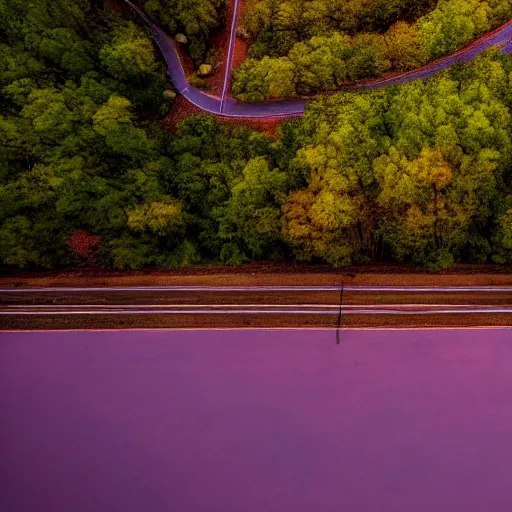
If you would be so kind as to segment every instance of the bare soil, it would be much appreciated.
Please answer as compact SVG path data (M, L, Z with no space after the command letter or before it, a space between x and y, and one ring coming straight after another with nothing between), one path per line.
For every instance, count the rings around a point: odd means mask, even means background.
M232 70L239 68L243 61L246 59L249 47L249 43L242 39L238 37L236 39L234 54Z
M249 48L249 43L237 36L235 40L233 60L230 72L230 81L232 76L233 70L238 68L247 57L248 52ZM241 26L239 22L244 11L245 7L243 0L240 0L239 3L237 26ZM230 86L229 91L230 96L232 97L231 88Z
M426 272L413 266L388 264L351 267L335 270L326 265L310 265L291 262L257 263L239 266L199 266L172 270L154 269L127 272L80 268L63 271L35 272L13 271L5 269L0 273L0 286L144 286L167 285L209 285L213 286L232 285L337 285L341 283L359 285L466 286L512 285L512 267L496 265L456 265L446 271L434 274Z
M213 38L210 46L217 56L217 61L214 65L212 75L206 79L208 87L210 93L221 96L224 83L224 78L227 62L227 58L229 46L230 26L232 6L231 2L227 2L224 18L224 26Z
M116 316L102 315L44 316L39 317L17 316L2 317L0 330L79 330L102 329L168 329L184 328L193 329L226 328L328 328L336 329L337 324L337 315L330 316L298 315L237 315L191 315L177 316L176 315L136 315ZM465 316L457 315L432 315L427 317L386 315L372 316L344 316L341 329L346 328L404 328L404 329L438 327L511 327L510 315L495 315L474 314Z
M194 105L182 96L178 95L169 112L162 122L162 125L164 129L171 132L175 132L179 124L187 118L193 115L201 115L199 114L210 115L204 113L200 108Z

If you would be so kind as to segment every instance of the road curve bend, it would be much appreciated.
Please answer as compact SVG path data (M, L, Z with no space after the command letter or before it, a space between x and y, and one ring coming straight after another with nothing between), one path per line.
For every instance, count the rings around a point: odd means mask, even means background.
M223 91L221 97L210 95L192 86L188 82L175 41L161 29L138 7L129 0L124 0L142 19L152 30L154 40L159 47L166 62L169 75L177 91L193 104L206 112L232 118L245 118L296 117L302 115L309 100L300 99L261 103L241 103L231 98L226 96L226 88L228 84L236 35L237 15L240 0L232 0L233 8L233 17L231 25L228 55ZM407 83L420 79L426 79L451 66L457 62L468 62L487 49L494 46L501 46L503 52L512 54L512 20L480 38L468 46L418 69L386 77L347 84L341 90L353 91L364 90L375 90L387 86Z

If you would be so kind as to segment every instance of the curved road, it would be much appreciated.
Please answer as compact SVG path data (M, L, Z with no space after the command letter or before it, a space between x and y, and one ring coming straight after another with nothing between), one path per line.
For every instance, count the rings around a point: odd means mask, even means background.
M238 15L239 0L233 0L233 13L226 69L223 89L221 97L208 94L193 87L188 82L175 42L161 29L139 8L129 0L124 1L148 24L167 64L169 75L179 93L196 106L209 113L235 118L293 117L302 115L309 100L289 100L277 102L259 103L240 103L232 98L226 97L233 57ZM450 55L415 70L383 78L359 82L345 86L342 90L355 91L365 89L377 89L390 85L396 85L410 82L419 79L425 79L460 61L470 61L485 50L493 46L502 46L502 51L512 54L512 20L494 31L480 38L470 45Z
M193 104L206 112L233 118L250 118L291 117L303 115L308 100L289 100L277 102L259 103L240 103L226 96L235 45L239 0L233 0L233 13L227 62L223 89L221 97L210 95L191 86L188 81L174 41L165 32L152 22L146 14L129 0L124 1L148 24L167 64L168 72L178 92ZM342 90L355 91L365 89L377 89L390 85L396 85L410 82L419 79L425 79L460 61L469 61L485 50L493 46L503 46L502 51L512 54L512 19L511 21L479 39L465 48L416 70L378 79L359 82L345 86Z

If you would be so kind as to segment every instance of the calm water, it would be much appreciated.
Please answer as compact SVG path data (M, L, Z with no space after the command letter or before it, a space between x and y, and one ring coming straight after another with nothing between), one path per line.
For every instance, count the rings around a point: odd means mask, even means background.
M0 511L5 512L164 512L331 512L512 511L512 330L478 330L474 331L417 331L343 332L341 345L336 345L334 331L231 331L35 333L0 333Z

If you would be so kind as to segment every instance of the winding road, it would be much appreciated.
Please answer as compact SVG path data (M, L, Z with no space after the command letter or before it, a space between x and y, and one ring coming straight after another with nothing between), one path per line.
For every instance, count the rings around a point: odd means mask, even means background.
M189 84L174 40L156 25L152 21L143 11L129 0L124 1L148 24L167 64L168 73L178 92L194 105L206 112L232 118L250 118L293 117L302 115L308 102L302 99L263 103L241 103L227 96L230 73L232 66L238 18L239 0L232 0L232 15L229 44L222 96L214 96L199 90ZM468 46L454 53L415 70L382 78L371 80L367 80L344 86L343 90L354 91L368 89L374 90L387 86L407 83L419 79L426 79L458 62L465 62L470 61L485 50L493 46L502 46L502 52L512 53L512 20L490 33L480 38Z

